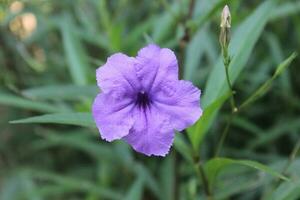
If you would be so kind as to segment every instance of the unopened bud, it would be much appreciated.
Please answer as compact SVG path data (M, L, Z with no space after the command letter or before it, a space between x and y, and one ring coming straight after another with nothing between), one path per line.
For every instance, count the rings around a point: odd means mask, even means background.
M227 50L230 40L230 36L231 18L230 11L228 6L226 5L223 9L221 17L221 25L220 23L221 30L219 39L222 49L224 56L227 57Z
M223 28L230 28L231 26L231 16L229 8L226 4L225 7L223 9L221 17L221 22L220 27Z

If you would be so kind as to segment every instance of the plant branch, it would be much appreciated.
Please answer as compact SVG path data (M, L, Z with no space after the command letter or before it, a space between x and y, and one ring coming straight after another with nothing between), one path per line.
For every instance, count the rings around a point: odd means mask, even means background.
M232 122L234 117L234 114L232 113L227 121L225 128L222 133L221 138L218 143L217 148L215 153L215 157L218 157L220 153L225 140L227 136Z
M213 200L213 195L210 188L208 180L203 167L199 156L195 155L197 156L194 156L194 165L199 181L200 185L202 183L205 194L208 200Z

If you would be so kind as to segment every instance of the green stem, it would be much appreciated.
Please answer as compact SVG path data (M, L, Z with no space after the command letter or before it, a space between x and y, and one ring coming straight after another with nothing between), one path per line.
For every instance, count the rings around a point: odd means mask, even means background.
M224 60L223 61L225 69L226 78L227 84L229 88L231 97L230 100L232 112L234 113L238 111L235 101L234 94L235 96L235 91L233 89L232 83L231 83L229 75L229 66L231 61L229 55L228 57L228 53L227 50L223 50L222 53L223 51L223 56Z
M220 154L221 150L229 131L230 127L231 124L235 114L236 113L238 112L238 109L236 105L235 98L234 99L235 92L231 83L229 75L229 67L231 60L228 54L228 50L227 47L223 47L225 48L222 48L223 61L225 70L227 84L229 88L230 92L230 99L231 109L232 111L230 115L229 119L226 124L225 128L222 133L220 140L219 140L215 154L215 158L216 157Z
M293 149L289 157L289 159L282 172L282 174L285 174L287 171L289 167L293 162L295 159L295 158L299 151L300 147L300 139L299 139Z
M195 156L194 159L194 164L196 172L197 175L199 179L199 183L201 184L202 183L205 194L208 200L213 200L213 195L210 188L208 180L203 167L199 156Z
M234 117L234 114L232 113L227 121L225 128L222 133L221 137L218 143L217 148L215 153L215 157L218 157L221 151L223 145L227 136L232 122Z
M281 174L285 175L291 164L292 164L296 157L300 149L300 139L299 139L293 149L286 164L283 169L281 173ZM276 187L275 188L279 187L279 186L282 181L282 179L278 179L275 183Z

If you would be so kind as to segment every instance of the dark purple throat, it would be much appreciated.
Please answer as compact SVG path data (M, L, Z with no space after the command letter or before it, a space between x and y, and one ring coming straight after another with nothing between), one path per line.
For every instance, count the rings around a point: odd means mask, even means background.
M139 92L137 95L136 103L138 107L143 109L147 108L150 104L151 103L151 99L150 99L148 94L145 92Z

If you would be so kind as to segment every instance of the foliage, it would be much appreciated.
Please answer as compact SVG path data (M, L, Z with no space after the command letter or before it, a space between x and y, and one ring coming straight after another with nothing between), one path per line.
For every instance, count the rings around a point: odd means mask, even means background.
M296 55L300 48L300 3L296 0L237 1L233 0L159 0L155 1L121 0L76 0L54 1L23 0L19 1L0 1L0 184L0 200L19 199L126 199L130 200L147 199L206 199L205 186L212 193L214 199L273 199L280 200L300 198L300 161L296 143L299 139L300 123L300 98L299 59ZM202 90L201 106L204 110L203 115L195 125L187 129L187 134L178 133L171 151L167 157L146 157L136 153L122 141L110 143L100 140L91 115L91 104L98 91L95 78L95 71L112 53L121 51L134 56L141 47L153 41L163 47L173 48L180 62L180 70L184 70L183 77L190 80ZM241 109L232 120L220 157L214 157L218 142L231 114L229 89L226 80L225 71L218 41L220 13L226 3L230 6L232 19L232 32L229 50L231 60L228 70L235 92L234 98ZM202 173L206 174L208 183L198 181ZM184 41L185 31L189 29L189 38Z

